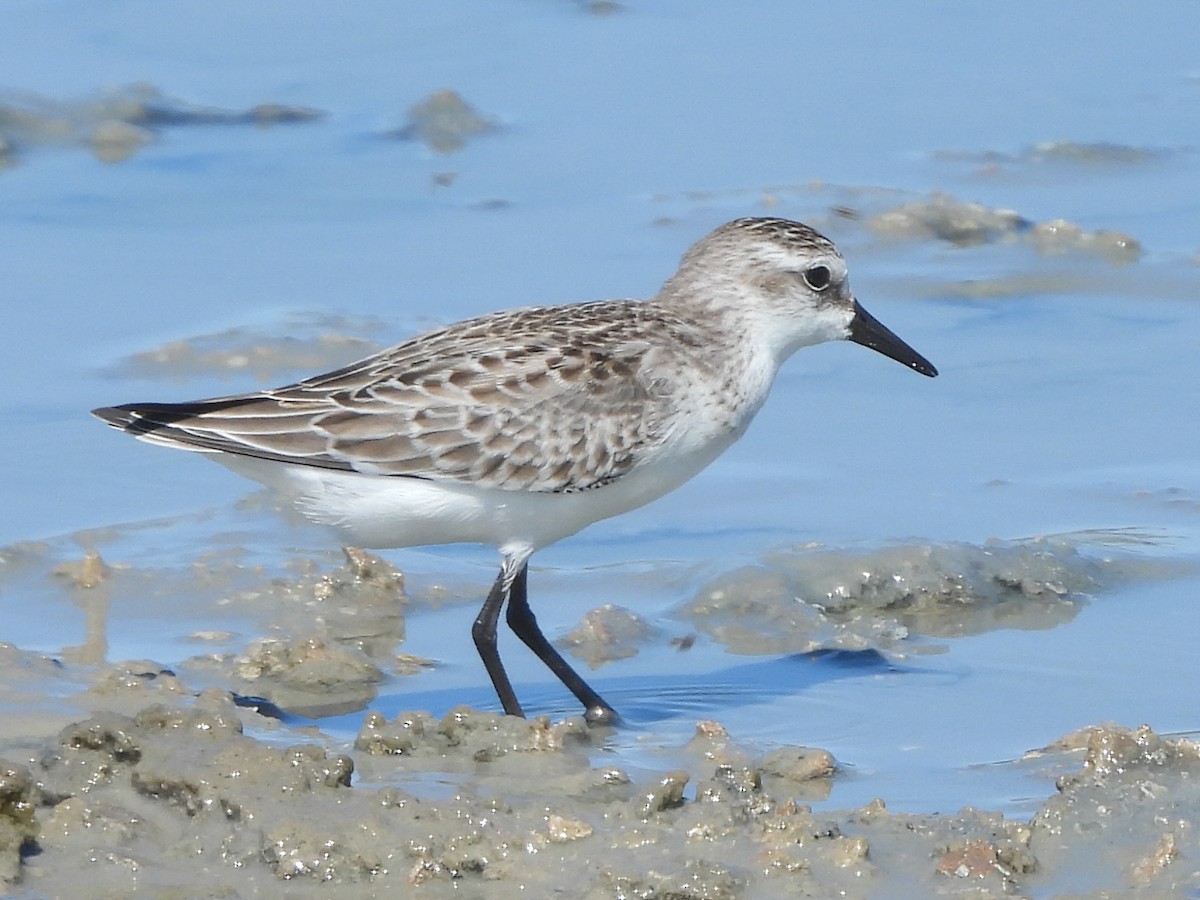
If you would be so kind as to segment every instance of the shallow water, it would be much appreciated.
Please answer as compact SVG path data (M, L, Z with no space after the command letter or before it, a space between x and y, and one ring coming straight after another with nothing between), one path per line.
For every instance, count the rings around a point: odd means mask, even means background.
M702 719L715 719L750 747L804 744L829 750L843 767L824 805L845 809L883 796L892 810L949 813L965 805L1027 816L1054 787L1041 769L1003 764L1078 727L1108 721L1174 734L1200 731L1193 693L1200 530L1200 304L1200 203L1196 191L1200 88L1193 45L1200 14L1192 5L1093 4L1090 16L1026 3L992 9L925 3L891 11L859 4L816 13L787 3L627 4L604 16L585 3L463 4L424 10L364 3L330 16L285 4L207 5L202 28L188 4L8 4L1 67L0 237L6 253L3 354L7 465L0 470L0 547L40 541L1 557L2 640L67 660L151 659L172 667L204 652L237 652L276 624L234 595L283 574L292 557L339 565L335 538L281 516L250 486L218 467L108 433L85 412L96 405L230 393L309 374L438 323L505 306L653 293L691 241L736 215L778 214L814 223L843 248L860 301L941 370L930 382L852 344L805 349L786 366L751 432L711 468L670 497L537 554L530 597L547 634L559 638L606 601L636 611L658 635L588 676L630 722L606 744L605 757L636 770L662 768ZM735 655L706 633L685 651L670 642L698 634L682 610L711 583L747 566L770 570L812 544L836 553L1061 535L1104 569L1068 619L1046 626L1027 611L1005 625L958 636L915 633L877 653ZM372 710L496 708L467 632L496 564L487 549L461 547L388 552L414 598L401 650L438 661L438 668L382 683ZM1026 220L967 246L916 228L906 237L885 236L875 217L940 193ZM459 93L485 126L450 153L422 141L410 110L444 88ZM507 639L503 654L527 708L560 716L576 711L539 663ZM49 573L90 547L134 573L103 599ZM104 164L90 139L123 103L148 101L161 113L141 120L127 159ZM1054 220L1134 238L1136 262L1116 260L1087 235L1057 254L1033 226ZM253 125L242 114L267 101L324 113L314 120ZM312 721L334 743L354 738L361 710ZM196 642L199 631L231 632L227 638Z

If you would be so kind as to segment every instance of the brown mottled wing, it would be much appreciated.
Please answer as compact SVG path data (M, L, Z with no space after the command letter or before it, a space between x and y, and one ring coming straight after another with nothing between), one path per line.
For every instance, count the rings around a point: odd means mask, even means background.
M637 328L643 304L632 301L607 302L521 310L484 316L420 336L348 367L267 392L181 404L134 404L95 411L107 423L156 442L334 469L472 483L509 490L576 491L600 486L620 476L660 441L668 391L648 376L643 364L651 348Z

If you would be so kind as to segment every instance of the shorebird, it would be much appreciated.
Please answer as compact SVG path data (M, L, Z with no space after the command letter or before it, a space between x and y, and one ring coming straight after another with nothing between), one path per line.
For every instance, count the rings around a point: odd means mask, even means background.
M389 548L462 542L492 544L501 554L501 569L472 627L474 642L506 714L524 715L497 651L497 625L504 606L508 625L577 698L593 723L615 720L614 708L584 681L545 638L527 601L527 568L532 553L597 521L637 508L688 481L740 437L765 401L779 366L799 348L842 338L867 346L929 377L938 374L932 364L863 309L849 288L846 263L832 242L805 224L778 218L740 218L718 227L686 251L677 270L651 300L620 299L518 309L487 314L422 334L351 365L275 389L183 403L136 403L93 410L100 419L145 441L201 453L290 496L310 519L342 530L358 546Z

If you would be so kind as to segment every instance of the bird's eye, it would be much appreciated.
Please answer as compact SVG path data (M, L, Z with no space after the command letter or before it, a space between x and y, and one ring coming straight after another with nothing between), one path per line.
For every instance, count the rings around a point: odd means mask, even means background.
M822 265L815 265L803 271L802 276L808 287L815 291L819 292L824 290L831 284L831 273L829 267Z

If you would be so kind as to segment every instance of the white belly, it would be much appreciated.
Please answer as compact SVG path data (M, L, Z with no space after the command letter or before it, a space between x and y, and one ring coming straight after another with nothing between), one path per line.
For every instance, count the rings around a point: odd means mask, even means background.
M465 542L480 543L502 548L520 546L538 549L572 534L594 522L634 509L671 491L703 469L737 438L732 434L725 440L710 441L700 449L644 464L606 486L576 493L546 493L479 488L469 485L398 476L374 476L308 466L284 464L222 453L210 456L238 473L290 495L302 513L319 524L335 526L355 545L376 548L391 548Z

